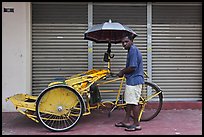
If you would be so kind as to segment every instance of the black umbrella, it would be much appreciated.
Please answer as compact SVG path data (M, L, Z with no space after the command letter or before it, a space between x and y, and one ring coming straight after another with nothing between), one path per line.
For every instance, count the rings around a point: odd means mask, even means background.
M117 22L111 22L111 20L108 21L110 22L107 22L100 24L95 25L86 31L84 35L84 39L93 41L97 43L120 43L123 37L129 35L131 35L134 39L137 35L133 30L128 27Z

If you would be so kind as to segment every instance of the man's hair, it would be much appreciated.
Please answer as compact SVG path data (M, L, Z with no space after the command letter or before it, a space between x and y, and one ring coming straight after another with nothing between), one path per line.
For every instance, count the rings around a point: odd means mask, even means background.
M129 35L125 35L124 38L126 37L130 40L133 41L134 38L133 37L131 34L127 34Z

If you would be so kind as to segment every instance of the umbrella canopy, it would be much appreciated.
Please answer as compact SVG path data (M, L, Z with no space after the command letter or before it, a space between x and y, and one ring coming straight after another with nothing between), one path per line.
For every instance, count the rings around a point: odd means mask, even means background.
M128 27L117 22L113 22L113 24L110 19L109 22L107 22L100 24L95 25L89 29L84 33L84 39L93 41L99 43L120 43L123 37L129 35L131 35L134 39L137 35L133 30Z

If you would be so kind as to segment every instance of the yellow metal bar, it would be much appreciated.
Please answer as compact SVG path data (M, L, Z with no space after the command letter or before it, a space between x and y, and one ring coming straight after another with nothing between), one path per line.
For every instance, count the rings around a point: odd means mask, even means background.
M138 121L140 121L142 116L142 114L144 110L146 103L145 103L140 106L142 107L139 113Z
M118 90L100 90L100 92L118 92Z
M97 86L102 85L114 82L119 80L123 80L123 78L116 78L116 79L105 81L107 82L101 82L96 85L99 85Z
M149 78L147 73L148 72L144 71L144 74L146 78Z
M120 94L122 87L124 79L124 76L121 81L120 85L116 99L116 105L119 99Z
M83 116L91 114L90 110L89 112L87 112L83 113Z
M122 103L124 104L118 104L115 106L119 106L119 107L127 105L127 103Z
M37 116L36 116L29 114L25 113L25 112L18 108L16 108L16 110L23 114L24 115L25 115L29 118L38 123L40 122L37 120Z
M105 101L101 103L103 107L104 106L105 108L106 104L105 106L106 102L108 104L114 105L114 103L110 101Z
M154 94L153 94L146 99L146 102L150 100L152 98L156 96L161 93L161 92L162 91L158 92Z

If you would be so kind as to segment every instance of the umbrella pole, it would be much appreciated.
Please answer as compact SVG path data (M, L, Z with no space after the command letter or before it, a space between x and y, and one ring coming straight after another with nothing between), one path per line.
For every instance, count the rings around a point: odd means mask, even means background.
M111 65L110 60L110 56L108 56L109 59L108 64L108 68L111 72L111 66L110 68Z
M111 43L109 41L108 46L107 52L108 54L108 68L111 72L111 62L110 60L111 56L110 58L111 50Z

